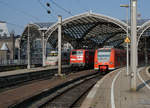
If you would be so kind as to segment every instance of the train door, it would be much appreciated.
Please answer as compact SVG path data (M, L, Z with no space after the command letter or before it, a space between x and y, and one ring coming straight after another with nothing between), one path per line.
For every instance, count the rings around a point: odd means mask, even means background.
M85 51L85 64L88 65L89 63L89 55L88 51Z
M115 59L114 63L115 65L115 69L119 64L119 60L118 53L115 49L115 57L114 55Z

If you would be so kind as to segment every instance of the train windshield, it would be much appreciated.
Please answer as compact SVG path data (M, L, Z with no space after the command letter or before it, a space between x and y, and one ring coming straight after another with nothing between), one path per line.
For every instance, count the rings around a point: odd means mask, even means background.
M83 55L83 51L72 51L72 55Z
M110 58L110 56L111 50L98 50L98 61L101 62L108 62Z

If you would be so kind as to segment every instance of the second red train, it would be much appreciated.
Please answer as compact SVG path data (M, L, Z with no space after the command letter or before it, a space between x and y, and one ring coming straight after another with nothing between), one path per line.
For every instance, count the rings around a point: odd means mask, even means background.
M91 69L94 65L94 50L80 49L75 49L71 51L70 56L70 65L73 67L87 68L91 67Z
M100 48L95 51L94 64L94 69L97 70L104 71L113 70L117 68L121 68L119 67L125 66L126 62L126 51L124 50L112 48Z

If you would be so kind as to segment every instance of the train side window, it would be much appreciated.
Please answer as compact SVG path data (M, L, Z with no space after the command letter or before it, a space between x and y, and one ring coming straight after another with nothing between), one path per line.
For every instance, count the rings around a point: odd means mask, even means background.
M120 62L119 58L120 59L118 55L117 60L118 64Z
M121 59L120 61L120 55L118 53L117 58L118 63L120 63Z
M87 51L85 51L85 55L88 56L89 55Z

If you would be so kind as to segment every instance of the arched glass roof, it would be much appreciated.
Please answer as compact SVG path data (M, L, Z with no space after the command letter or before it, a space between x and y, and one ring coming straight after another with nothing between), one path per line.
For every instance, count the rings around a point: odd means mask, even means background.
M36 23L32 24L28 24L24 30L24 31L21 36L20 43L20 55L21 53L20 58L23 59L27 59L27 43L28 37L29 35L30 45L30 50L31 60L31 64L41 64L42 62L42 34L41 30L44 31L42 30L46 31L53 23Z
M127 25L124 22L117 19L102 15L88 12L80 15L74 16L70 18L64 19L62 22L62 31L63 37L62 41L64 40L70 42L74 48L85 48L83 47L94 48L102 47L105 45L109 45L117 47L123 47L126 30ZM48 41L53 45L51 46L57 47L57 23L56 23L47 30L46 35L47 41Z
M102 15L89 12L78 15L62 20L62 43L68 43L68 42L75 48L89 48L94 49L105 46L113 46L118 48L122 48L126 46L125 42L124 44L124 39L126 38L127 24L123 21L107 16ZM42 41L42 35L41 30L45 30L45 38L50 47L57 48L58 30L58 24L57 22L55 23L40 23L28 24L25 28L22 34L20 41L20 47L22 51L21 53L22 57L26 58L27 41L28 33L28 29L29 29L31 49L31 59L35 53L39 55L34 57L42 58L42 44L41 39ZM150 42L150 21L146 20L138 20L137 24L138 26L138 31L137 29L138 35L138 40L140 40L139 47L142 50L145 45L145 39L149 44ZM144 36L146 37L140 39L140 37ZM144 38L149 37L146 39ZM149 45L148 43L147 46Z

